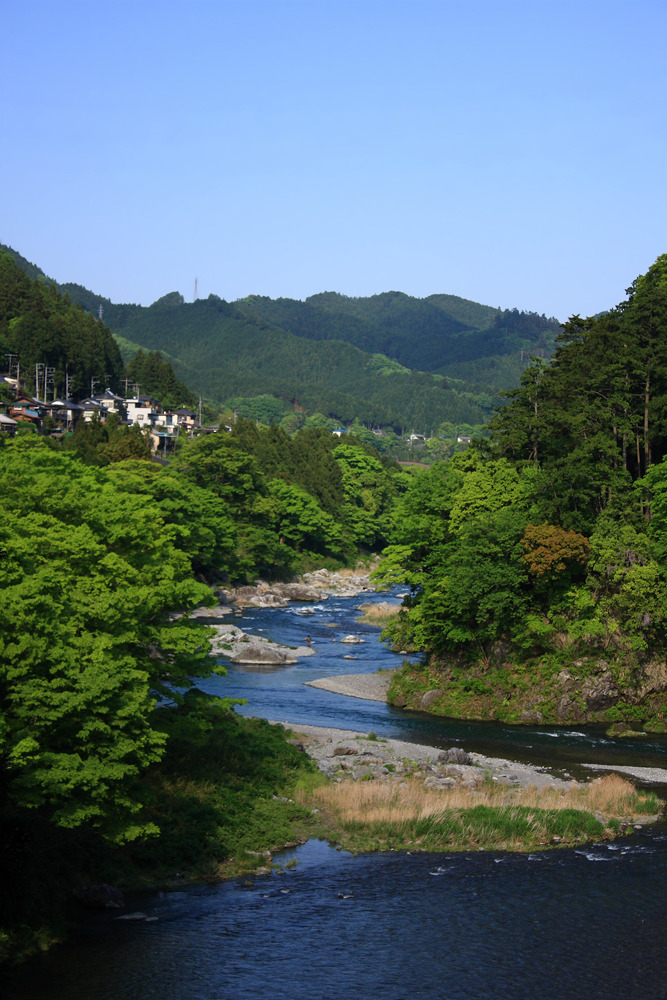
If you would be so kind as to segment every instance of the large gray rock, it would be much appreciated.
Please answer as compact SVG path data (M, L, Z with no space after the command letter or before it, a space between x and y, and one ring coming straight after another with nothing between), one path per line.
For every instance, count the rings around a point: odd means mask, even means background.
M231 662L240 664L271 665L293 664L298 662L296 657L285 647L277 646L266 642L252 641L240 643L229 658Z
M472 762L470 755L461 748L454 747L442 752L438 756L438 762L443 763L465 765L470 765Z
M431 689L423 694L419 699L418 705L417 707L425 711L426 711L438 700L443 696L444 692L442 689Z

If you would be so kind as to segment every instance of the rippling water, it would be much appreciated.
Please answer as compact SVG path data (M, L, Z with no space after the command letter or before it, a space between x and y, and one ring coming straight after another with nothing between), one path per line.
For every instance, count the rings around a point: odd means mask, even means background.
M121 921L104 914L89 921L71 942L21 971L9 990L10 1000L149 1000L376 1000L575 1000L641 1000L667 997L667 830L664 825L612 844L523 855L484 852L453 855L393 854L352 856L315 841L282 855L281 862L296 861L296 867L271 876L130 899L129 906L150 918L141 922ZM607 739L600 730L580 728L535 730L434 719L302 686L305 679L395 665L400 661L376 643L377 631L354 623L354 601L336 600L303 620L292 609L253 612L239 624L296 646L310 633L318 653L295 666L267 672L231 667L228 678L206 685L222 694L248 698L247 712L290 721L375 731L440 745L455 742L487 752L541 761L556 759L563 768L578 760L665 764L665 740L656 737L630 743ZM360 659L341 660L346 647L332 640L354 631L368 638L366 645L353 647Z

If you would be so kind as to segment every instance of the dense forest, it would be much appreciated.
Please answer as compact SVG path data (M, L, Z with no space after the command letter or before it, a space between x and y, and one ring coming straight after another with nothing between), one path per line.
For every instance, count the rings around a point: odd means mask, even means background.
M618 307L596 318L573 317L564 328L551 364L535 361L492 422L489 441L418 477L400 503L395 544L386 550L381 578L410 584L411 594L389 637L429 652L430 662L423 670L406 671L393 690L396 704L422 704L427 691L430 709L445 714L539 722L595 721L664 729L667 716L667 462L666 412L667 386L667 256L662 257L628 289L628 297Z
M119 348L110 331L79 305L75 305L52 286L31 278L15 263L9 254L0 251L0 357L4 363L11 356L30 392L43 391L42 368L36 381L36 364L50 368L49 393L65 394L67 384L80 397L90 394L92 383L118 386L125 370Z
M356 420L369 427L382 426L399 434L412 431L434 435L441 423L481 427L499 402L499 390L513 387L532 355L548 357L560 324L537 314L495 309L445 294L418 299L396 292L359 299L326 292L301 302L286 299L272 300L256 296L229 304L215 295L187 304L179 293L169 293L147 308L134 305L117 305L77 284L54 285L41 271L10 248L4 248L22 269L43 288L53 287L110 327L126 361L132 365L138 351L161 354L181 382L219 407L258 397L272 397L271 420L293 430L301 421L301 414L349 424Z
M479 390L486 387L480 373L485 370L492 389L513 387L530 355L548 357L553 350L555 338L560 330L559 322L534 313L496 309L450 295L433 295L422 300L397 291L365 298L354 298L334 293L321 293L303 301L250 296L234 303L249 316L255 315L301 337L314 340L342 340L370 353L378 353L397 361L407 368L462 378L463 366L470 362L467 381ZM501 382L491 365L501 366L504 361L506 374Z

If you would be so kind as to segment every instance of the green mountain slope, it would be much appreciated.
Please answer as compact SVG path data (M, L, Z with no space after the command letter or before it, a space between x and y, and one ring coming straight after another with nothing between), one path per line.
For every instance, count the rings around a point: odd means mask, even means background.
M369 352L381 353L412 369L434 372L465 380L487 390L515 384L530 355L550 356L561 325L555 320L533 313L496 309L451 295L433 295L425 299L418 299L399 292L389 292L369 297L354 298L331 292L310 296L305 302L252 296L234 303L248 315L254 314L299 336L314 340L340 339Z
M354 420L429 433L443 422L483 424L499 400L498 390L515 386L532 353L548 357L560 325L536 314L499 310L450 295L434 295L422 300L395 291L360 299L326 291L303 301L252 296L231 304L215 296L187 304L179 293L170 293L149 307L115 303L75 283L55 287L95 316L100 314L119 341L127 360L134 348L160 352L171 362L178 377L192 389L220 405L233 398L271 395L306 413L320 412L342 421ZM18 264L42 283L52 283L39 269L9 249Z
M173 293L147 308L136 307L116 331L124 338L151 350L161 350L172 359L177 374L204 395L222 402L233 397L271 394L311 412L321 412L345 421L358 418L369 423L391 424L399 428L431 428L446 420L476 424L485 421L489 409L462 385L451 386L446 379L426 373L410 371L385 358L370 354L338 340L304 343L304 338L277 328L215 296L189 304Z
M65 394L67 386L80 397L90 392L91 384L118 384L124 372L119 348L110 331L89 313L62 296L34 269L32 279L13 257L0 250L0 357L3 363L11 357L13 374L18 368L28 392L51 397ZM46 389L44 365L48 373Z

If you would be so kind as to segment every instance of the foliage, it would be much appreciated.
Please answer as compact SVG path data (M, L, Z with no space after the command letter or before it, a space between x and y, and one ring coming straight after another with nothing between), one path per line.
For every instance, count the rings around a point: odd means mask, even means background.
M170 613L209 600L208 589L193 582L188 557L175 546L173 530L165 526L159 507L147 497L118 489L111 475L29 439L14 442L0 451L0 490L4 512L0 533L3 558L0 567L0 646L2 667L0 748L8 784L5 791L12 805L45 813L57 826L74 827L84 824L98 826L111 840L131 839L151 829L135 816L140 807L134 793L137 775L162 753L163 739L150 720L155 695L174 697L174 688L188 687L190 676L211 672L205 629L186 620L172 622Z
M657 725L667 709L662 675L655 667L667 650L667 499L665 401L667 391L667 257L662 257L630 287L628 300L608 314L584 320L574 316L565 327L551 364L536 358L493 422L489 439L412 480L397 509L394 544L386 549L376 578L411 585L401 613L386 629L386 637L400 646L425 650L437 675L424 680L440 692L434 704L446 714L470 713L517 721L537 715L545 721L605 719L605 712L617 707L622 719L639 717Z
M150 444L138 425L128 426L121 424L118 414L110 413L105 423L101 421L98 414L94 414L90 422L79 420L73 435L68 435L63 442L64 450L73 452L87 464L102 466L131 459L149 460L151 455Z
M140 349L126 367L126 375L135 382L141 395L148 395L156 398L165 409L196 408L199 399L176 376L171 362L163 358L160 351L150 351L145 353Z
M67 377L78 393L88 393L92 378L119 388L123 367L118 348L109 330L89 313L58 293L55 287L38 280L31 280L7 253L0 251L0 348L3 354L10 352L17 357L21 375L26 381L30 391L36 392L38 387L35 383L35 365L46 365L53 369L52 393L64 395ZM43 382L40 376L39 391L43 399Z

